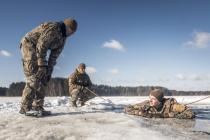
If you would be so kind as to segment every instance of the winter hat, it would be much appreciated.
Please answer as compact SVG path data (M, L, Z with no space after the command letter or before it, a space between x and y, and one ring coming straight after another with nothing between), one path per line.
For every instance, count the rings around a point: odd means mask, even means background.
M83 63L80 63L78 67L78 68L82 68L85 69L86 67L87 66Z
M66 19L64 20L64 24L72 29L74 33L77 29L77 23L75 19L69 18L71 19Z
M164 101L163 100L164 94L162 90L158 89L155 89L151 91L150 94L152 96L156 97L156 99L160 102Z

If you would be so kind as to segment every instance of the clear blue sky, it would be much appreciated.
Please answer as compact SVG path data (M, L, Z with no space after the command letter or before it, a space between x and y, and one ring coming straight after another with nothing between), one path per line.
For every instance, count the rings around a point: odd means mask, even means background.
M178 90L210 90L210 7L210 0L114 0L47 0L25 1L21 0L17 1L3 0L0 3L0 64L0 86L4 86L8 87L11 82L18 82L24 80L24 75L22 69L21 54L19 48L20 39L29 31L43 22L48 21L60 21L69 17L73 17L77 20L79 25L76 33L67 40L66 44L61 56L58 58L58 62L52 77L66 77L73 72L76 66L81 62L86 63L92 80L95 84L106 84L114 86L122 85L123 86L156 85Z

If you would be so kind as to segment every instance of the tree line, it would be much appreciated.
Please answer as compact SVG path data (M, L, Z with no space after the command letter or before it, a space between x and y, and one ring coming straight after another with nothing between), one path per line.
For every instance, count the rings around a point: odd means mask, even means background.
M168 90L167 88L154 86L147 86L129 87L119 86L115 87L104 85L93 85L91 89L99 95L102 96L148 96L150 91L153 89L158 88L164 91L165 96L186 96L184 95L191 96L206 95L210 95L210 91L184 91ZM45 92L46 94L46 96L67 96L69 95L68 90L68 80L64 78L54 78L52 79L51 79L47 87ZM0 88L0 96L21 96L24 88L25 84L24 82L16 82L18 83L14 83L10 84L9 88Z

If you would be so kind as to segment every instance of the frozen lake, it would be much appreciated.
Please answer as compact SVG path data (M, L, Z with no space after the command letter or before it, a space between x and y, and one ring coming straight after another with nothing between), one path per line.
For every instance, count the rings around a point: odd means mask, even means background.
M210 98L189 106L197 113L196 119L192 120L166 119L154 119L156 118L149 119L141 117L131 116L123 113L122 108L126 105L138 103L144 100L148 99L148 97L103 97L110 100L115 104L113 105L99 98L95 98L87 102L87 103L84 107L80 107L76 109L69 107L69 97L47 97L45 103L45 109L52 111L52 115L47 117L39 118L27 117L18 113L20 105L20 97L0 97L0 113L1 117L0 122L0 140L15 140L13 139L22 140L26 139L59 140L87 140L108 140L112 139L119 140L129 139L134 140L140 139L165 140L210 140ZM188 103L203 98L202 96L179 96L175 98L181 103Z

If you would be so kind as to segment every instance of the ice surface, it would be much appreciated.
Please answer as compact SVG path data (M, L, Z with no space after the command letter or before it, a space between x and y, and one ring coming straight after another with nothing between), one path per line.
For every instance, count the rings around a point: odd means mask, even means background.
M12 139L22 140L27 139L58 140L62 139L67 140L75 140L79 139L92 140L111 140L109 139L122 140L126 139L135 140L143 140L145 139L158 140L210 140L210 98L190 106L194 111L198 113L196 119L192 120L166 119L149 119L140 117L132 116L122 113L122 108L127 105L138 103L149 98L147 97L103 97L112 101L112 104L98 97L87 102L85 106L77 108L73 108L69 107L69 97L46 97L45 104L45 109L52 111L52 115L44 118L37 118L27 117L18 113L20 105L21 97L0 97L0 140L14 140ZM175 98L182 103L188 103L203 98L202 96L180 96Z

